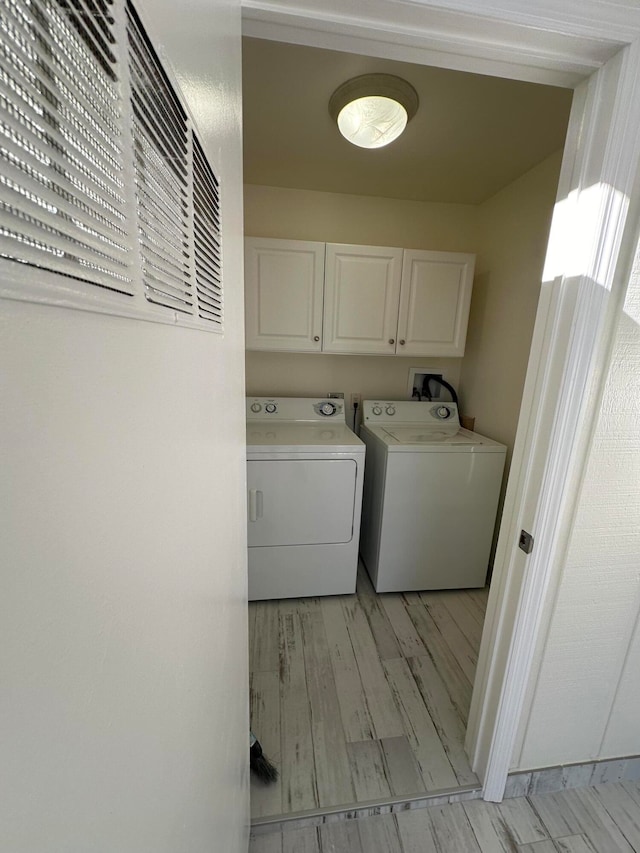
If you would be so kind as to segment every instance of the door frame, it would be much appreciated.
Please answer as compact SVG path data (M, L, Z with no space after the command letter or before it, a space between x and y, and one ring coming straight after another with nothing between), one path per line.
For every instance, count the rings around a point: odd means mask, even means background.
M615 6L604 0L538 0L532 11L530 0L450 0L402 2L376 0L364 6L359 0L298 0L293 14L287 0L243 0L243 28L246 35L569 87L575 90L509 478L467 732L466 748L487 800L502 800L523 715L527 709L527 688L534 671L534 651L542 635L567 546L599 406L618 313L623 303L638 235L640 191L636 168L640 160L640 9L634 0L619 0ZM517 547L521 528L534 534L534 551L528 556Z

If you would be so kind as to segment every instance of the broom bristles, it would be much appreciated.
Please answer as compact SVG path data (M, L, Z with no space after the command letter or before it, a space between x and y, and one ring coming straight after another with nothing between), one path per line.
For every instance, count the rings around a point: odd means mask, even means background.
M268 784L277 780L278 776L278 770L269 760L264 754L261 745L252 733L250 733L251 746L250 747L250 768L263 783Z
M268 784L274 782L278 779L278 769L268 760L266 756L262 755L250 761L251 769L263 783Z

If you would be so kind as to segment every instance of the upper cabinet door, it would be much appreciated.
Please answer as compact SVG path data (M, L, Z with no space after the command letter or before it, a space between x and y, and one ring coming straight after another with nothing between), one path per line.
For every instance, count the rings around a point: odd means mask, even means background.
M398 329L397 354L424 356L462 356L464 353L476 255L470 254L405 250L404 255Z
M324 352L347 353L394 354L396 350L396 338L403 249L339 244L326 244L323 348Z
M246 348L258 350L284 350L320 352L322 343L322 310L325 243L316 242L247 237L245 241L245 296Z

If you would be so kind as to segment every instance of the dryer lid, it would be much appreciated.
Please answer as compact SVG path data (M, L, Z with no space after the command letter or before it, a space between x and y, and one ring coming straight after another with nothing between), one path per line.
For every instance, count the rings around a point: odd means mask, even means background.
M248 421L246 435L248 451L257 452L288 452L306 452L313 451L327 453L358 451L363 449L363 442L344 423L307 423Z

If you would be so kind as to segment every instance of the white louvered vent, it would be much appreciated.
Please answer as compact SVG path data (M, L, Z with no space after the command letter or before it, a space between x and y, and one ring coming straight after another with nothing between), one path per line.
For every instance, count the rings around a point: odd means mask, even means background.
M193 159L194 167L193 194L195 261L198 316L221 324L223 319L221 268L222 264L220 234L219 184L194 134L193 139Z
M0 208L2 215L0 254L4 257L130 294L133 290L127 254L122 169L123 151L112 19L109 0L87 0L100 8L101 15L90 14L80 0L71 9L51 0L1 0L0 65Z
M223 306L218 182L205 156L188 115L129 0L0 0L0 265L0 296L60 304L221 331ZM27 275L29 266L41 269L41 276ZM118 44L122 32L127 40Z

